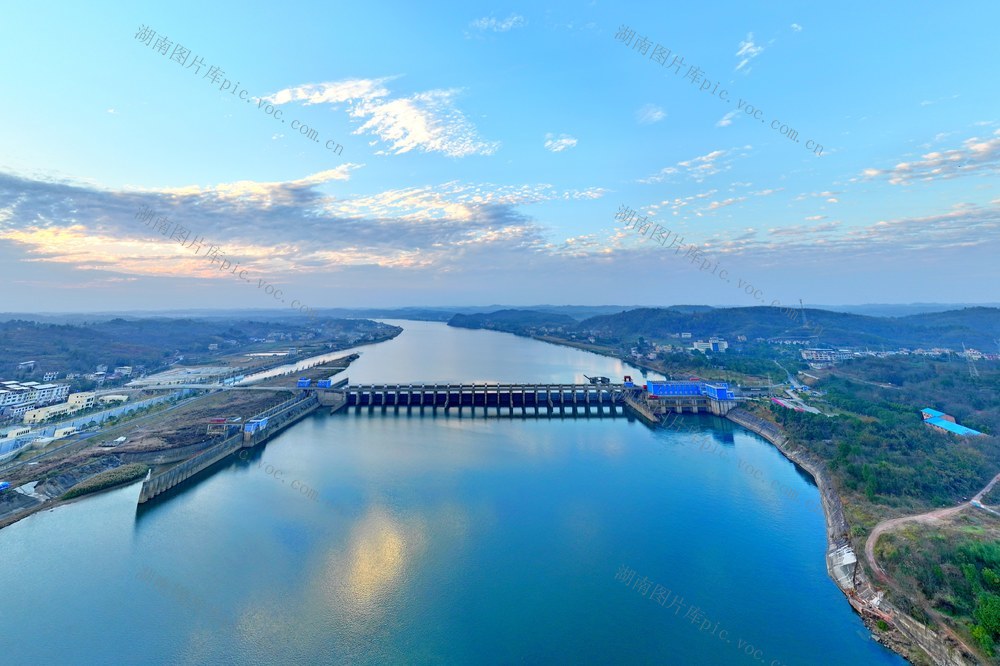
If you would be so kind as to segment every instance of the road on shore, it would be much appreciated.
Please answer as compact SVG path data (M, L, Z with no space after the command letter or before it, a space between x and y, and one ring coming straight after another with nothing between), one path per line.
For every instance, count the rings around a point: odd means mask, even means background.
M955 506L939 509L924 513L884 520L876 525L867 539L865 545L865 556L872 569L882 582L894 588L899 593L905 595L889 577L876 560L874 552L874 548L880 536L903 524L911 522L926 524L937 524L957 514L967 507L972 506L996 514L996 512L981 504L981 498L988 494L1000 479L1000 472L970 500ZM936 619L948 636L970 653L974 655L980 654L960 638L945 622L940 613L929 607L929 614Z
M981 498L988 494L1000 479L1000 474L998 474L970 500L955 506L931 511L925 513L888 519L877 524L867 539L865 546L865 555L871 567L884 582L888 582L888 576L878 563L874 554L874 546L881 535L905 523L914 522L925 524L932 524L937 523L956 514L968 506L973 506L989 511L986 507L981 507Z

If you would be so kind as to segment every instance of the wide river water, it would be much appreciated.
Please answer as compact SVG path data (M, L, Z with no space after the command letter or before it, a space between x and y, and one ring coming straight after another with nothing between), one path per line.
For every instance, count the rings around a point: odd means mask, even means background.
M312 415L244 459L223 463L195 481L137 510L139 483L29 517L0 532L0 662L30 664L765 664L904 664L903 660L876 643L825 572L825 531L815 486L769 443L721 418L685 417L689 429L652 429L624 418L503 418L473 414L389 411ZM406 329L395 340L359 349L363 356L346 372L352 382L583 381L583 374L614 377L640 372L613 359L500 333L449 328L439 323L392 321Z

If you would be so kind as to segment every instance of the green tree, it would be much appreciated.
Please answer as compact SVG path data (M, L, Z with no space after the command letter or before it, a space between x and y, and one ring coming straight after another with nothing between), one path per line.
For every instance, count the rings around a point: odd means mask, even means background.
M984 593L979 595L976 609L974 613L975 617L991 638L995 637L1000 631L1000 597L991 593Z

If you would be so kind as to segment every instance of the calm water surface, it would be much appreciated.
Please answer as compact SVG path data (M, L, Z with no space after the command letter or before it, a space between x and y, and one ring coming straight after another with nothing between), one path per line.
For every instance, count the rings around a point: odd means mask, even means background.
M719 419L689 417L690 425L710 433L713 450L687 432L653 430L627 419L529 419L387 411L312 416L258 450L200 477L199 481L137 512L138 484L30 517L0 532L0 645L5 663L70 664L463 664L904 664L874 641L824 571L824 521L812 508L818 493L771 445ZM367 347L348 373L353 382L478 381L582 381L584 375L640 374L616 360L498 333L452 329L438 323L394 322L407 329L394 341Z

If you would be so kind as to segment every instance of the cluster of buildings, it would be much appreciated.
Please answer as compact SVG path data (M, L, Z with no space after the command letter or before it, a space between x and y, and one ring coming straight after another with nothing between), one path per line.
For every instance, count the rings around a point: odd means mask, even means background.
M183 367L175 368L134 380L128 383L127 387L143 387L153 385L171 385L217 383L225 378L232 377L235 373L234 368L227 366L198 366L196 367Z
M946 348L916 349L901 348L894 350L862 350L823 348L807 348L800 351L802 359L807 361L814 367L820 367L851 359L865 357L886 358L896 356L921 356L936 357L945 356L954 353L974 361L979 360L1000 360L1000 354L989 354L970 349L958 352Z
M95 392L80 392L70 394L70 384L41 383L32 381L0 381L0 420L22 420L26 424L36 424L56 416L73 413L94 407L96 403L109 404L127 402L128 395L105 395L97 399Z
M72 414L76 412L92 408L97 404L106 405L127 402L129 396L122 394L105 395L97 398L95 392L81 392L69 395L66 402L28 410L24 415L23 420L24 424L37 424L55 417Z
M89 373L50 371L43 373L42 382L52 382L59 378L60 374L64 374L64 380L72 380L81 378L99 383L130 377L145 370L144 366L117 366L112 369L106 364L100 364L96 366L95 372ZM25 361L17 364L17 371L20 377L22 373L32 373L36 365L36 361ZM25 384L29 384L32 382L19 382Z
M729 346L727 340L716 337L710 337L708 341L696 341L692 343L691 349L704 353L711 352L723 352L727 350Z
M69 394L69 384L62 384L42 383L31 381L0 381L0 418L19 418L33 408L65 400Z
M649 343L642 350L637 346L631 347L630 354L635 359L646 358L650 360L655 360L659 354L666 354L683 351L697 351L703 353L716 353L725 352L729 347L728 340L713 336L706 341L698 340L691 342L689 346L681 345ZM681 333L670 336L676 338L689 339L693 336L689 333ZM587 340L593 342L595 338L591 337Z
M800 353L803 360L809 361L813 364L834 363L854 358L854 352L846 349L834 349L811 348L802 350Z
M95 372L83 375L83 378L89 380L102 384L106 381L111 381L132 377L134 370L133 366L120 366L114 367L110 373L109 366L102 364L96 366Z

